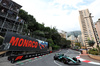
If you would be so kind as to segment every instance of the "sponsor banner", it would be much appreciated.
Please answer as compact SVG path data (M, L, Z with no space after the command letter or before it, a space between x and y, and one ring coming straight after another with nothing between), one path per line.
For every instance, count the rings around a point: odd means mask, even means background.
M16 51L43 51L41 52L47 51L47 46L39 43L38 40L37 40L34 38L22 35L11 32L7 32L5 38L3 42L2 49L3 50Z
M44 45L44 47L48 47L48 42L43 41L38 39L36 39L41 47L40 46L41 50L43 47ZM43 46L42 46L42 45L43 45Z

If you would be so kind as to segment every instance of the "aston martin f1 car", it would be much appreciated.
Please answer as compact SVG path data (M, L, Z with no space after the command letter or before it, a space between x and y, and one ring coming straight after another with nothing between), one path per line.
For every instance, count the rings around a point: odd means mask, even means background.
M64 54L63 54L57 53L59 54L55 54L54 59L55 60L63 61L62 60L62 59L64 56Z
M82 62L80 60L75 57L71 58L70 57L65 55L64 57L64 54L55 54L54 59L54 60L58 60L66 64L72 64L70 63L76 64L80 64Z
M75 57L71 58L68 56L64 56L62 59L63 63L68 64L72 63L76 64L80 64L82 62L80 60Z

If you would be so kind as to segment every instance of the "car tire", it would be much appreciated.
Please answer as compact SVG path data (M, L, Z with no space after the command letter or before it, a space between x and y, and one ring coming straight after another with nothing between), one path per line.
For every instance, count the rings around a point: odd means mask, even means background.
M67 60L63 59L63 63L65 64L69 64Z
M81 61L79 60L77 60L77 63L81 63Z
M54 60L58 60L57 59L54 55Z
M12 64L13 62L14 64L14 58L13 58L10 60Z
M59 59L60 62L62 62L62 59Z
M77 58L73 57L73 60L76 61L77 61Z

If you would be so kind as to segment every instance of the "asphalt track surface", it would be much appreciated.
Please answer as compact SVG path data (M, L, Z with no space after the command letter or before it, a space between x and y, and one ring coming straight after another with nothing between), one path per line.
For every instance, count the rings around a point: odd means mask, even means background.
M16 66L98 66L100 65L91 64L83 62L82 61L80 65L74 65L72 62L70 65L64 64L64 63L53 59L53 57L55 54L56 53L63 53L68 56L73 57L75 57L79 55L79 53L80 52L76 51L70 49L66 50L67 49L62 49L61 51L55 52L41 57L36 58L28 62L22 63L23 64L13 65Z

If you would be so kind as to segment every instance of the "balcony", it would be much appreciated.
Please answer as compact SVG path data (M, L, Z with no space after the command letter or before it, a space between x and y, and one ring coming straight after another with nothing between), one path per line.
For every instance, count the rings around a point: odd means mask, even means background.
M5 28L4 28L0 31L4 33L8 30Z
M13 7L9 10L13 10L11 11L18 13L19 11L20 10L16 7Z
M14 26L14 29L12 30L17 31L18 26L17 22Z
M15 21L16 17L16 13L15 15L12 11L8 10L8 14L7 18L11 20Z
M12 23L8 21L6 21L4 25L4 28L6 28L10 30L12 30L13 26L13 23Z
M1 6L7 9L11 8L9 9L17 13L19 12L19 9L23 6L20 6L20 5L16 3L11 0L2 0L0 4Z
M20 25L18 31L18 32L22 32L22 25Z
M8 14L7 19L12 21L15 22L22 24L24 24L24 20L17 16L16 18L16 15L10 14Z
M16 18L16 22L23 24L24 24L24 20L17 16Z
M7 13L8 12L4 12L2 9L0 12L0 16L2 17L6 17Z
M83 27L83 30L86 30L86 27Z
M4 21L0 19L0 28L2 26L3 22Z
M1 6L2 6L9 9L12 3L11 0L2 0L1 2Z
M14 12L18 13L20 9L22 6L21 6L14 2L11 3L13 3L10 10L14 11Z
M88 37L88 35L83 36L86 37Z

